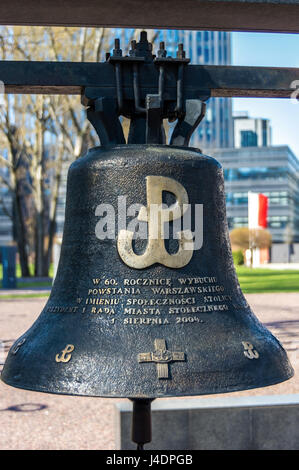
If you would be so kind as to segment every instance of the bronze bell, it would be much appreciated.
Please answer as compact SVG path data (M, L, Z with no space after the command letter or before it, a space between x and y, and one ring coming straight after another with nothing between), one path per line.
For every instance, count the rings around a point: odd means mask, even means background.
M36 322L11 348L1 378L9 385L26 389L54 393L108 397L149 398L222 393L271 385L291 378L293 371L282 345L254 316L241 291L234 268L225 213L224 181L221 166L215 159L202 155L199 150L165 145L118 145L91 149L86 156L71 164L68 175L65 225L59 267L49 300ZM112 206L117 219L122 215L124 202L127 208L134 208L139 228L146 229L147 240L135 238L129 222L122 227L119 220L113 237L113 224L104 218ZM188 206L192 225L182 224ZM98 233L101 227L107 229L106 238L102 240ZM165 236L165 225L168 218L170 237ZM202 229L201 238L191 236ZM158 216L155 223L153 206ZM132 223L132 211L128 217Z
M94 148L71 165L68 175L65 223L59 268L49 299L37 321L11 348L2 372L2 380L10 385L24 389L63 394L131 398L134 402L132 439L140 446L151 440L150 419L150 401L155 398L230 392L275 384L291 378L293 371L282 345L255 317L241 291L233 264L226 217L223 171L218 161L188 147L191 134L204 116L204 103L210 93L192 82L192 69L181 44L176 59L168 58L163 44L155 57L143 31L139 44L134 44L129 57L123 57L117 41L112 55L105 64L107 75L115 72L115 87L85 88L82 101L88 108L87 115L98 133L102 146ZM162 123L165 118L177 122L168 145L164 145L165 135ZM131 120L127 146L119 119L120 114ZM158 94L152 94L154 86L158 86Z

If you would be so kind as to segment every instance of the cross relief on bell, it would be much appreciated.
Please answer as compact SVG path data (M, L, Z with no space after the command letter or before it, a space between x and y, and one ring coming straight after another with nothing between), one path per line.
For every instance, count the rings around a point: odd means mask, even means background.
M185 353L176 351L174 352L167 350L166 343L165 339L155 339L154 344L155 349L153 352L141 353L138 356L138 363L147 362L152 362L156 363L157 367L158 379L170 379L168 363L172 362L185 361Z

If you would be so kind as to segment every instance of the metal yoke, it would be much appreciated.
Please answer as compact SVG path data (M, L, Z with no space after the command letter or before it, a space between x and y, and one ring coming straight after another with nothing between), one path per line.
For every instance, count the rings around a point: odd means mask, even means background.
M114 65L116 96L112 97L106 93L104 88L96 88L86 87L82 95L82 102L87 108L87 117L94 127L100 139L102 145L126 144L125 139L119 116L125 116L131 120L128 138L128 144L166 144L166 138L162 120L167 118L169 122L177 121L170 140L169 145L188 146L192 134L205 115L205 102L210 96L210 90L203 90L201 98L185 98L184 93L184 70L190 61L185 56L183 44L179 44L176 58L168 57L164 42L161 42L156 56L152 54L152 44L147 41L147 33L143 31L140 36L140 42L131 41L131 48L128 56L122 56L119 39L116 39L112 55L107 54L106 60ZM151 83L146 92L145 100L140 98L139 69L145 64L153 67L153 74L156 78L156 83ZM131 70L133 95L128 97L123 86L122 77L124 67ZM165 83L169 76L176 76L176 99L167 95L165 91ZM157 93L153 93L156 88Z

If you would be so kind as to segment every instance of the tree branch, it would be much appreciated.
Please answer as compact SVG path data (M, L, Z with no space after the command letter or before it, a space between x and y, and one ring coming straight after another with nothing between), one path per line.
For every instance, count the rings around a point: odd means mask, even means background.
M6 159L1 155L0 156L0 162L1 162L7 167L12 169L13 167L13 165Z

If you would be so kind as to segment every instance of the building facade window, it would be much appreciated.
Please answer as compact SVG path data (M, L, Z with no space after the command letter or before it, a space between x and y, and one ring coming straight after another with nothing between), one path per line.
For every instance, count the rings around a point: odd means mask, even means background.
M289 219L289 217L287 216L271 216L273 217L268 217L268 224L269 228L284 228L288 225Z
M209 63L210 53L209 47L208 49L207 46L204 50L204 59L205 63Z
M244 167L242 168L234 168L224 169L224 176L227 181L248 180L250 179L255 180L280 179L285 179L288 174L288 169L285 167L256 167L248 168Z
M257 146L257 141L258 143L256 132L250 131L244 130L246 131L241 131L241 147L250 147Z
M248 217L234 217L233 216L232 221L234 228L245 227L249 226L248 225Z

